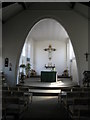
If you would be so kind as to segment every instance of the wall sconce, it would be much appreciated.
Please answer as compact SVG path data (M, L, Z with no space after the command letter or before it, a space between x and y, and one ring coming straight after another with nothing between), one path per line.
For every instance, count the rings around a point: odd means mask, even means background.
M8 67L9 59L10 58L5 58L5 67Z

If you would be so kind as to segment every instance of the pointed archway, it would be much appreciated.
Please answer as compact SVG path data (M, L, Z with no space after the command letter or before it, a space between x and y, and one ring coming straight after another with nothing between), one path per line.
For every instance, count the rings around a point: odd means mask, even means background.
M74 49L69 36L67 32L63 26L56 20L51 18L45 18L40 20L32 27L32 28L27 37L25 43L26 44L27 42L26 48L28 48L28 45L33 46L29 48L31 49L27 51L31 52L30 53L30 61L32 66L32 70L33 68L39 76L40 74L40 70L41 72L44 68L45 64L50 64L48 63L55 64L56 69L58 73L58 74L62 75L64 70L66 70L67 69L69 73L67 74L72 77L72 81L78 84L79 84L78 75L78 69ZM58 52L52 55L55 55L54 59L53 59L49 61L43 50L46 44L46 47L48 44L52 44L56 47L58 48ZM23 61L22 54L21 57L20 61L22 61ZM25 58L28 58L28 52L27 55L26 54ZM44 57L45 56L45 59L43 60L40 59ZM41 48L42 52L40 54L40 50ZM39 59L37 61L37 55ZM44 42L48 40L50 41L46 42ZM36 42L38 43L39 41L39 44L36 44ZM25 61L25 65L26 63L28 61ZM35 46L38 45L38 48ZM24 49L25 47L25 45L24 44ZM44 55L43 57L40 56ZM44 44L42 42L43 40ZM39 46L41 45L42 47ZM40 48L39 50L37 49ZM40 60L40 65L39 63ZM20 62L18 63L21 64Z

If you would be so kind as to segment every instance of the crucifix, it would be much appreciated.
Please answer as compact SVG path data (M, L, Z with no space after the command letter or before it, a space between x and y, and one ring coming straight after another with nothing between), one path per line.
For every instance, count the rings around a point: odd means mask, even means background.
M88 57L90 54L90 53L86 52L84 55L86 56L86 61L88 61Z
M48 51L48 57L50 61L52 57L52 51L56 51L56 49L54 47L53 49L51 45L48 46L50 47L43 49L46 51Z

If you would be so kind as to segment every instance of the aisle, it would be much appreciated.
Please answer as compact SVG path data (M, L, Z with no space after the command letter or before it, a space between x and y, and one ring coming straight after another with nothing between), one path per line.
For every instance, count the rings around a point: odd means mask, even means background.
M46 119L44 120L49 119L53 119L57 120L57 119L61 120L59 119L63 120L67 120L67 114L65 110L61 104L62 103L58 103L58 101L57 97L53 96L55 97L49 97L43 96L45 97L37 96L38 97L34 96L33 99L33 101L30 105L28 110L26 111L22 120L28 120L39 119L43 119L41 120Z

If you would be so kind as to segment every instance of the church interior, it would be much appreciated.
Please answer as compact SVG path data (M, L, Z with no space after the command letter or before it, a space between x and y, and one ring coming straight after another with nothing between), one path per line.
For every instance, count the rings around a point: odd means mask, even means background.
M0 107L0 120L19 120L47 119L78 120L90 120L90 58L90 49L89 44L90 46L89 33L89 23L90 19L89 12L89 2L2 2L0 4L1 8L0 13L1 11L0 22L0 36L2 37L2 41L0 41Z

